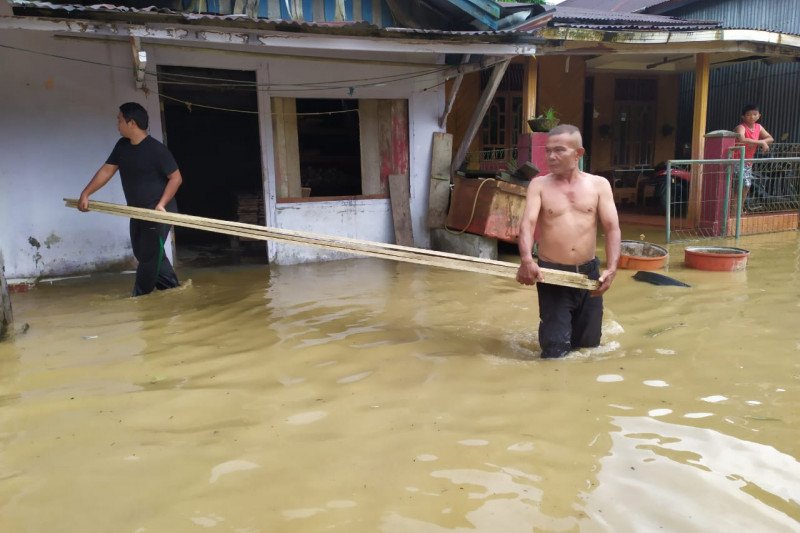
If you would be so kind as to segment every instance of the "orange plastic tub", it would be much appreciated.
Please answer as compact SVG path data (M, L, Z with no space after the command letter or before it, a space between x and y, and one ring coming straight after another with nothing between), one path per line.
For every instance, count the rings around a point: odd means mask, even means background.
M737 271L745 269L750 252L747 250L730 247L687 247L685 250L685 263L687 267L701 270L714 271Z
M648 271L663 268L666 263L668 256L668 250L660 246L643 241L627 240L621 241L621 253L618 267L622 269L627 269Z

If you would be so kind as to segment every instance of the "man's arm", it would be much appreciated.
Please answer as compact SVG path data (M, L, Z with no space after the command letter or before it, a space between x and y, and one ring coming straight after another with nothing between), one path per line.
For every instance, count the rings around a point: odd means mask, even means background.
M519 283L526 285L532 285L539 281L543 280L537 264L533 261L533 257L532 253L534 241L534 233L541 206L541 178L531 180L526 193L526 204L519 230L518 245L521 262L516 278Z
M166 211L165 207L167 203L169 203L175 195L182 182L182 177L179 170L176 170L167 176L168 181L161 198L158 203L154 208L155 210L162 211Z
M119 166L105 163L96 173L81 193L78 204L78 209L84 212L89 211L88 206L89 196L104 186L116 172Z
M618 214L614 203L613 194L608 180L599 177L600 189L598 210L599 218L605 234L606 266L599 279L600 286L597 290L592 292L593 297L601 295L609 289L615 277L620 256L621 240L621 231L619 225Z

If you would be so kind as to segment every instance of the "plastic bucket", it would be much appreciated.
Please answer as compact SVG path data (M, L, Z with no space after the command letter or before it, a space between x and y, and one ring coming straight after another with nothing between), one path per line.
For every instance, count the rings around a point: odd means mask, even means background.
M621 253L618 267L622 269L642 270L647 271L663 268L666 263L668 256L668 250L662 247L645 241L627 240L621 241Z
M687 267L701 270L712 271L736 271L745 269L750 252L747 250L731 247L687 247L685 250L685 263Z

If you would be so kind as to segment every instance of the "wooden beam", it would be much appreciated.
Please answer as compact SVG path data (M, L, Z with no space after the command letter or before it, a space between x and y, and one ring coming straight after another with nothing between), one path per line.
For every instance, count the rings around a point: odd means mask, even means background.
M480 98L455 157L454 157L451 168L451 174L455 173L464 161L470 145L479 128L485 114L491 104L493 98L507 68L510 63L511 59L509 58L495 65L493 69L487 84Z
M536 115L536 111L538 88L538 62L536 58L530 56L526 58L525 64L523 88L522 115L523 120L522 133L529 133L532 132L526 120Z
M360 99L358 103L359 107L359 131L362 195L375 195L386 194L387 190L382 184L381 177L381 155L379 139L379 133L378 100L372 99Z
M89 210L110 214L237 236L247 237L259 240L274 241L318 247L349 253L424 265L485 274L515 279L519 264L391 244L366 241L342 237L254 225L182 214L165 212L97 201L89 201ZM593 290L600 284L582 274L542 268L543 283ZM67 207L77 208L78 199L64 199Z
M451 90L445 110L439 122L440 128L446 128L446 124L448 116L453 106L461 84L465 73L460 69L458 74L452 85ZM462 66L469 62L471 55L469 54L465 54L462 58L461 65Z
M704 148L704 135L706 131L707 123L708 98L709 88L709 55L705 53L697 53L696 58L692 134L691 159L698 160L703 158ZM701 165L693 165L687 219L691 226L699 217L702 198L702 170Z
M135 86L137 89L141 89L145 88L145 72L147 64L147 55L145 51L141 50L141 41L139 37L130 37L131 48L134 73Z

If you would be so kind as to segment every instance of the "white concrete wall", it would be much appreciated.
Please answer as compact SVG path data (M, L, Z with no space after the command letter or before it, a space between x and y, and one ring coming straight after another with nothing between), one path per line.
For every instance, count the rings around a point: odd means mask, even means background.
M119 104L126 101L139 101L150 113L150 133L161 140L162 127L157 95L154 90L148 95L134 88L129 44L95 39L56 38L46 32L0 31L0 45L100 63L91 64L0 47L0 188L0 249L4 254L8 278L66 275L103 269L127 268L133 263L125 218L81 212L63 207L62 197L77 197L94 172L102 165L118 138L116 115ZM142 46L148 55L148 71L154 72L158 64L248 70L256 70L258 82L273 84L258 96L268 224L278 227L393 242L389 201L311 202L300 207L274 206L274 167L271 154L272 135L269 96L324 98L405 98L409 100L411 211L415 243L421 247L430 243L426 226L431 140L444 106L443 85L426 90L440 81L432 76L366 87L362 81L381 76L409 74L432 68L439 57L413 55L416 64L380 64L376 61L389 59L385 53L366 63L347 62L347 54L331 52L334 62L280 56L274 49L268 56L242 51L206 50L184 46L146 43ZM276 262L332 258L328 252L315 253L310 248L302 253L269 253ZM117 176L105 188L93 195L93 199L125 203ZM288 84L304 84L321 81L341 81L340 88L299 92ZM148 75L148 85L155 90L155 80ZM398 55L391 60L409 59Z
M128 220L64 208L62 197L76 198L97 169L102 165L119 137L116 127L117 107L124 101L147 102L143 94L135 92L130 72L112 67L64 60L0 47L0 132L0 245L6 261L7 275L10 279L83 272L131 263L130 243L127 238ZM44 33L0 31L0 44L51 54L75 57L108 65L130 65L130 51L121 46L95 42L56 40ZM125 203L120 183L116 180L95 195L96 199ZM151 96L152 108L158 109L156 98Z
M280 228L298 230L379 242L394 242L394 232L389 199L365 199L359 200L317 202L280 203L276 207L276 216ZM269 258L271 263L280 264L294 264L312 261L319 261L349 258L354 256L346 253L301 245L294 245L279 243L269 243Z

